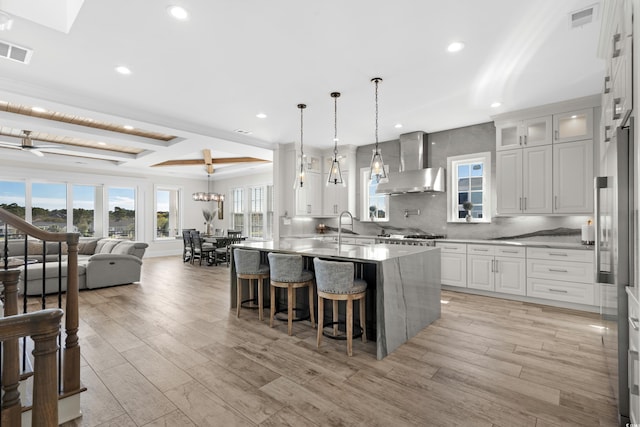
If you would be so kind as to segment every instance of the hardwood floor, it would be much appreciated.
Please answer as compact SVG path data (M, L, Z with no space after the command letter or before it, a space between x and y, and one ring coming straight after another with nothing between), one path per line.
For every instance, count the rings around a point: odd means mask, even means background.
M240 320L229 307L229 270L224 266L193 266L176 257L146 258L141 283L80 292L80 341L82 356L82 382L88 389L81 397L83 417L64 426L456 426L616 426L616 410L607 375L601 341L598 315L486 297L442 291L442 317L381 362L375 359L375 343L354 340L354 356L348 358L344 341L324 340L318 351L315 334L308 321L294 324L294 336L287 336L287 322L277 322L273 330L252 311L243 309Z

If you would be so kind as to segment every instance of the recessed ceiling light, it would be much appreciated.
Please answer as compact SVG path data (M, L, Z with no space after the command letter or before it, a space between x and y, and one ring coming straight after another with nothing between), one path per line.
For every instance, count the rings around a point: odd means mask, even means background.
M47 110L44 108L36 106L35 106L31 108L33 112L42 113L46 112Z
M183 7L179 6L171 6L167 9L169 14L173 17L178 20L187 20L189 15L188 14L188 13Z
M259 113L255 115L257 116L255 117L262 119L267 118L267 115L263 113Z
M133 126L129 125L124 125L123 128L127 130L133 130L134 128Z
M454 42L450 44L449 44L447 48L448 51L451 52L457 52L463 49L464 47L464 43L460 42Z
M399 123L396 123L394 127L398 129L403 127L403 125Z
M492 107L490 108L496 108L501 106L501 102L495 101L497 102L493 102L490 106Z
M100 141L96 143L101 146L106 146L107 144L106 142Z
M129 75L131 74L131 70L128 67L124 66L119 66L114 69L117 71L117 72L123 75Z

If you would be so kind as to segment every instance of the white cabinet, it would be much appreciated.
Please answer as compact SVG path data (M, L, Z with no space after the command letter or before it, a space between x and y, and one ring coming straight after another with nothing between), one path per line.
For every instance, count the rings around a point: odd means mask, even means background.
M598 301L597 297L598 289L593 280L594 262L594 253L590 250L556 249L537 248L527 248L527 296L588 305L596 305Z
M552 212L552 145L520 149L497 152L496 175L497 181L496 185L497 191L497 213L502 215L509 214L546 214Z
M542 117L496 124L496 151L551 144L552 130L552 116Z
M593 213L593 140L586 140L553 145L553 212L562 214Z
M525 250L521 247L469 244L467 248L467 288L478 289L520 295L526 295L526 273Z
M441 284L450 286L465 287L467 286L467 275L466 244L457 243L437 242L436 246L441 248Z
M626 289L628 296L628 312L629 334L628 369L628 384L630 399L630 412L629 414L631 422L635 425L640 421L640 398L639 394L640 372L639 356L640 344L640 303L637 299L637 295L632 288L627 287Z
M580 110L571 111L553 115L553 143L559 143L575 141L589 139L593 139L593 108L588 108Z
M309 216L320 215L322 210L322 193L321 189L322 181L320 170L320 158L315 156L307 156L307 170L304 185L295 189L295 213L299 216Z

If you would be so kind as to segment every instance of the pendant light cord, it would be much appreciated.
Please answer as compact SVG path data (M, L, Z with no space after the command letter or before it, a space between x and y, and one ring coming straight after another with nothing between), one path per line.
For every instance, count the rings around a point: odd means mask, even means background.
M379 141L378 134L378 88L379 80L381 79L376 78L375 80L374 78L375 86L375 130L376 150L376 154L378 151L378 139Z
M338 154L337 145L338 140L337 135L337 98L339 95L338 93L337 96L334 96L334 159L337 160L337 152ZM333 93L332 96L334 95Z

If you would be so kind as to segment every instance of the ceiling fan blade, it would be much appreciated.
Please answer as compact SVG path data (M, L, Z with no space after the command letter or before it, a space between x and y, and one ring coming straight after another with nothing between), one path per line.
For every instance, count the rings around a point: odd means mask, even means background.
M170 160L166 161L156 164L152 165L152 167L167 166L173 166L194 165L202 165L203 161L202 159L187 159L183 160Z
M21 148L19 144L17 144L9 142L4 141L0 141L0 146L10 148Z
M204 162L207 166L208 165L212 164L212 160L211 151L208 149L203 149Z
M261 162L271 162L268 160L261 159L250 157L232 157L228 158L219 158L211 159L212 164L219 164L238 163Z
M37 149L33 148L28 150L26 151L28 151L35 155L39 157L44 157L44 153Z

